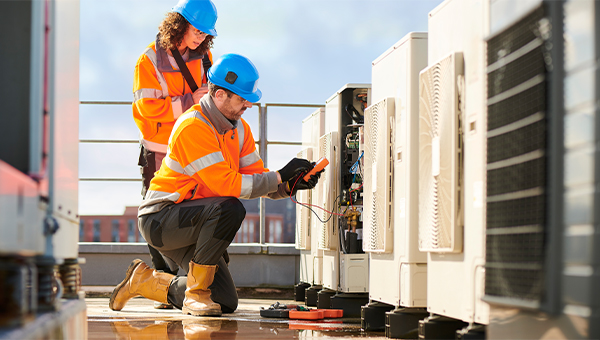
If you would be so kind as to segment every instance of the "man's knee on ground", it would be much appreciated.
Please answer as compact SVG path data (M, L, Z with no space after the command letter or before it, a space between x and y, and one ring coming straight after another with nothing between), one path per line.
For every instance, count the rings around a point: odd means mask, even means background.
M231 297L230 301L225 302L215 301L216 302L221 306L221 309L223 313L234 313L238 306L238 300L237 295L235 298Z
M244 220L246 213L246 209L238 198L232 198L224 201L220 204L221 209L218 223L218 227L214 234L215 238L231 242L239 229L243 220Z

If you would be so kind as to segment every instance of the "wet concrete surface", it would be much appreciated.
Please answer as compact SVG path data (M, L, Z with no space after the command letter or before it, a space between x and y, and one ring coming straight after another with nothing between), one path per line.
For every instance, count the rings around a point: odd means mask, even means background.
M113 311L108 308L108 298L87 298L88 340L105 339L265 339L344 339L355 338L386 339L384 332L366 332L361 330L360 318L327 319L310 321L273 318L265 318L260 316L260 307L267 307L276 302L287 304L299 304L290 300L254 299L240 299L238 310L231 314L225 314L221 317L196 317L189 315L183 315L180 310L158 310L153 308L153 302L143 298L135 298L129 301L123 310L118 312Z

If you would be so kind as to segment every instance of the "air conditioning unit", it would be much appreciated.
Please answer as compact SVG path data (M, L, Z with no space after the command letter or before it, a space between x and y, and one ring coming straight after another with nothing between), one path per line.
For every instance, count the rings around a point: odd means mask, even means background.
M426 307L427 287L427 254L418 250L418 158L419 91L418 86L419 73L427 64L427 33L419 32L410 32L372 62L372 105L367 108L365 115L365 165L364 234L363 248L369 255L369 299L396 307ZM377 212L381 217L372 218L374 210L372 206L380 206ZM378 133L369 133L375 125Z
M446 0L429 13L428 28L428 67L421 72L419 90L419 249L427 252L427 309L429 313L468 323L487 325L490 317L489 306L483 299L486 267L485 230L485 198L487 125L484 64L486 55L484 38L487 34L489 17L489 3L476 0Z
M318 286L322 284L322 269L323 251L318 248L318 233L320 229L319 221L315 213L321 214L315 207L310 207L297 205L296 220L296 248L300 250L300 282ZM325 108L319 108L302 121L302 145L304 149L297 156L311 161L315 161L318 154L318 145L320 137L323 135L325 126ZM297 191L296 198L298 202L318 206L321 199L319 193L323 193L317 188L316 189Z
M353 300L362 301L368 291L368 255L363 252L362 247L357 246L355 253L346 248L347 236L351 234L357 237L356 245L363 241L362 224L364 190L357 179L361 178L357 169L360 159L360 128L363 124L365 108L369 105L370 91L370 84L346 84L326 101L325 135L321 139L319 157L326 156L330 162L320 180L324 184L321 188L324 200L322 206L325 210L338 214L333 215L323 212L322 220L328 220L319 234L319 249L323 249L323 287L327 290L344 293L361 293L360 299ZM346 224L346 217L340 216L352 209L358 216L354 230ZM344 299L336 294L337 301Z
M365 167L363 225L363 251L368 252L374 252L389 253L393 251L394 222L392 213L393 197L392 193L393 187L393 164L394 160L393 151L395 132L395 105L394 97L388 97L368 107L365 112Z
M598 42L599 4L595 1L529 1L524 4L514 1L491 2L490 34L487 38L487 52L486 69L488 86L487 99L487 215L485 285L484 300L490 303L493 317L490 321L488 339L504 339L511 338L600 339L599 306L596 288L600 286L597 255L600 245L598 234L598 133Z
M420 97L419 138L419 205L419 250L429 252L462 252L463 223L462 214L462 162L461 127L462 113L459 106L458 86L463 76L463 57L461 52L453 52L422 71L419 80Z

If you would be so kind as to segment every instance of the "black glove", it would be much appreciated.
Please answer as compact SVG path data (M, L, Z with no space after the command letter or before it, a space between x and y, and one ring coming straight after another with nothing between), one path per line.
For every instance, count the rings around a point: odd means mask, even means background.
M299 172L311 170L313 166L307 159L293 158L288 164L278 171L280 175L282 183L289 181L293 177Z
M307 172L303 172L296 174L293 178L288 181L287 185L291 192L291 196L294 196L298 190L302 190L313 189L316 185L321 175L324 170L322 170L313 175L312 174L307 182L303 178Z

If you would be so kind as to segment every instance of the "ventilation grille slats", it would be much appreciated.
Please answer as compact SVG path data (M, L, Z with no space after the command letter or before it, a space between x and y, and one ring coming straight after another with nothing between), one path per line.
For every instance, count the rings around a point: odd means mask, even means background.
M487 154L486 267L485 292L486 296L514 301L539 302L542 297L544 252L544 241L546 213L547 149L546 84L548 76L544 60L545 46L540 43L547 20L542 6L522 20L489 40L487 45L488 61L488 133Z

